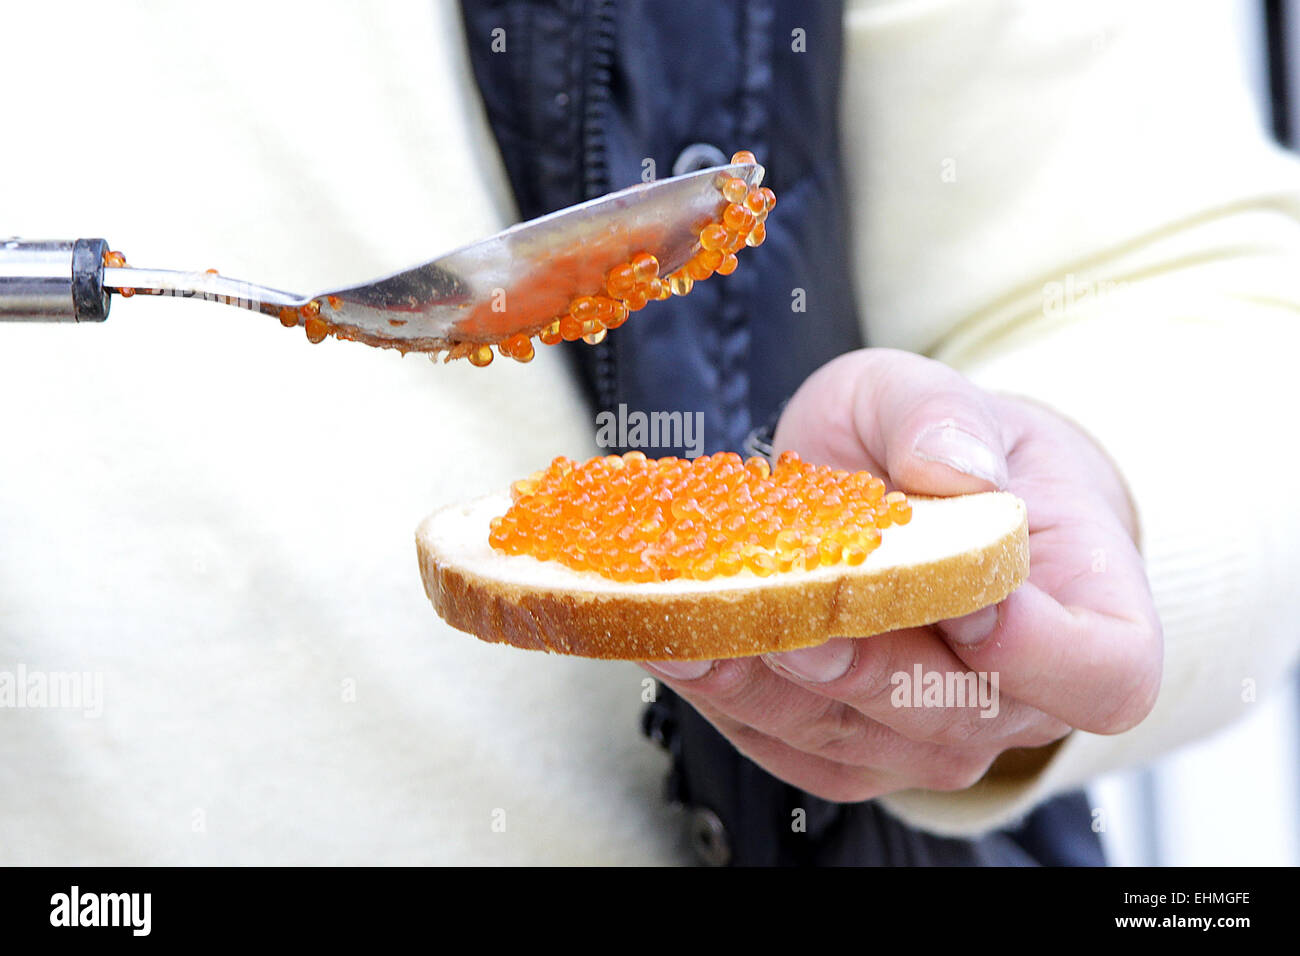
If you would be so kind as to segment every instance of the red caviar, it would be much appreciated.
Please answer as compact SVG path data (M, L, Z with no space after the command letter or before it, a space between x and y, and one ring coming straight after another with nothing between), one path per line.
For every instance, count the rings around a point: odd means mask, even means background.
M593 294L577 296L570 302L568 312L558 315L534 333L541 344L554 345L562 341L584 341L593 345L603 341L607 330L617 329L629 316L651 302L689 294L695 283L716 274L729 275L737 268L736 253L747 246L759 246L765 239L764 223L776 200L770 188L751 187L742 177L725 177L718 186L724 200L715 220L700 227L697 250L682 267L670 275L662 275L657 257L642 250L606 272L600 289ZM501 353L522 362L530 361L536 352L519 341L530 337L520 332L497 344ZM450 348L448 358L469 358L474 365L487 365L491 360L490 349L485 353L478 343L461 343ZM741 150L731 157L731 164L756 163L753 153Z
M641 250L607 271L593 293L574 297L564 311L532 331L494 334L490 326L474 333L472 339L434 348L432 358L445 351L445 360L464 358L480 368L493 362L493 343L501 354L525 363L536 356L532 338L547 346L580 339L593 345L603 341L608 330L616 329L627 321L629 314L645 308L648 303L688 294L696 283L717 274L730 275L737 267L736 253L748 246L758 246L765 238L764 222L776 201L771 189L751 187L744 178L721 174L717 184L722 200L712 221L701 224L691 259L670 275L662 274L661 265L653 254ZM349 339L352 333L334 326L321 315L321 303L315 300L298 309L280 309L277 314L281 323L290 328L302 323L310 341L319 342L330 334ZM732 155L731 164L752 164L757 162L752 152L742 150ZM555 271L563 278L584 259L581 249L568 265ZM126 265L120 253L105 254L105 265ZM325 299L332 311L338 312L344 303L332 294ZM397 328L406 324L406 319L389 319L389 324ZM553 303L563 308L564 294L555 294Z
M316 344L324 340L327 336L330 330L328 323L317 315L304 319L304 327L306 336L311 343Z
M127 268L128 264L124 254L119 251L105 251L102 256L102 262L105 267L112 268ZM119 288L117 293L125 298L133 296L136 290L132 288Z
M886 493L883 481L866 472L853 473L804 463L792 452L785 452L772 469L765 460L724 453L687 460L674 458L650 459L638 451L623 455L598 457L581 464L560 456L546 469L513 484L511 508L491 522L490 545L504 553L557 561L574 570L589 570L619 582L648 582L687 578L703 580L749 571L758 576L839 564L859 566L879 544L883 529L910 522L912 508L901 492Z

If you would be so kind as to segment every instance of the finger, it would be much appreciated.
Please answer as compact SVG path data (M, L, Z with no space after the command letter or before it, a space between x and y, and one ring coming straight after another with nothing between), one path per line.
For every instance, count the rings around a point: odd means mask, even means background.
M786 449L794 449L806 460L852 471L869 471L877 475L885 476L883 460L874 458L857 431L854 408L863 366L868 363L869 350L860 350L834 359L809 376L791 398L783 411L773 438L774 455Z
M745 756L776 777L818 797L838 803L851 803L867 800L908 787L904 781L881 769L847 764L794 747L757 729L702 708L700 713L708 720Z
M1115 600L1098 602L1095 595L1088 595L1088 604L1070 604L1069 587L1055 599L1031 580L998 605L986 633L982 627L970 627L970 620L941 624L955 653L973 670L999 673L1002 694L1009 694L1077 728L1094 733L1117 733L1133 728L1153 708L1160 682L1162 637L1158 619L1153 615L1131 620L1121 608L1141 607L1141 603L1118 596L1130 586L1117 579L1111 591Z
M776 451L792 448L809 459L848 469L864 469L886 474L897 487L909 492L937 495L951 495L1003 488L1007 480L1007 463L1002 433L985 394L954 370L938 362L914 354L885 349L868 349L839 358L812 375L792 398L773 439Z
M904 789L918 788L944 791L967 789L982 778L995 758L996 753L952 748L929 748L924 745L908 744L914 752L909 758L890 766L864 766L801 750L754 727L733 721L724 716L701 708L701 713L747 757L779 778L826 800L843 803L859 802Z
M792 748L849 765L873 767L906 776L916 768L950 764L954 757L943 744L910 738L860 712L842 701L809 691L753 659L721 661L705 675L690 681L668 680L674 690L703 714L724 719L730 727L749 727ZM1035 746L1048 741L1038 735L1007 738L987 721L984 735L979 741L961 740L963 748L992 752L1012 746Z
M1029 409L1005 415L1013 468L1010 489L1028 503L1030 563L1029 581L998 606L937 626L955 652L971 669L1000 672L1002 693L1029 703L1081 729L1104 734L1130 729L1150 712L1160 685L1163 635L1141 557L1125 522L1126 509L1104 479L1111 468L1096 468L1096 447L1080 433L1044 422L1045 414ZM1127 495L1117 482L1118 498Z
M978 674L967 666L931 628L911 628L860 639L837 639L815 647L764 656L762 660L784 677L815 694L837 700L911 740L947 746L964 746L979 742L1021 747L1040 746L1068 733L1069 726L1001 690L999 673Z
M724 717L730 726L748 726L804 752L834 751L835 759L863 764L871 763L869 755L886 749L895 743L895 733L836 701L812 693L778 675L756 658L718 660L707 672L691 679L684 679L665 673L658 662L644 662L643 666L658 674L682 697L703 713Z

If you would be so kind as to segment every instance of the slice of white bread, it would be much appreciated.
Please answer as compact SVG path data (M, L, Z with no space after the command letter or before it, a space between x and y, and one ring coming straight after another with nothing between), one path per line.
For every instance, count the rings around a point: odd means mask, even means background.
M1027 578L1029 561L1027 517L1024 502L1009 493L987 493L947 498L910 498L913 519L906 525L884 529L880 546L859 566L836 565L759 577L749 572L704 581L684 580L644 583L623 583L524 555L508 556L488 545L489 521L509 508L509 496L492 496L444 508L424 519L417 531L417 547L425 590L438 614L453 626L488 641L593 658L642 660L740 657L817 645L835 636L867 636L962 615L1002 600Z

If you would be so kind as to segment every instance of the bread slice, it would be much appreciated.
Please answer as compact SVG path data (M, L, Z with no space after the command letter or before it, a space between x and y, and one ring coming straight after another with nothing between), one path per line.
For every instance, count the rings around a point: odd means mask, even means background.
M731 658L808 647L838 636L864 636L959 616L1002 600L1027 578L1029 561L1027 516L1024 502L1009 493L986 493L948 498L912 498L912 519L906 526L885 528L880 546L858 567L839 565L761 577L748 572L711 579L626 584L524 555L508 556L488 544L489 521L509 508L509 496L492 496L441 509L424 520L417 531L417 547L425 590L438 614L452 626L490 642L593 658L642 660Z

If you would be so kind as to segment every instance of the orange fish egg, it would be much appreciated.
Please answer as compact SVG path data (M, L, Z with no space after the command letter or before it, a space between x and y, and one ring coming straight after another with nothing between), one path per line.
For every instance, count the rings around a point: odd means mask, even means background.
M327 336L329 332L329 324L317 316L313 316L305 319L304 326L306 336L311 343L317 344L323 341Z
M494 343L502 354L526 363L536 355L531 339L548 346L581 339L592 346L604 340L607 331L621 327L632 312L640 311L650 303L689 294L695 283L716 274L731 275L738 266L737 253L748 246L759 246L765 237L764 220L776 201L771 189L751 187L743 177L725 176L718 187L724 201L718 219L700 225L695 249L685 263L670 275L664 274L656 256L642 249L595 278L599 287L569 300L568 309L532 332L500 331L484 327L475 341L454 343L436 351L446 352L448 359L465 358L478 367L491 363ZM280 310L279 317L283 325L292 326L304 320L311 341L318 341L331 331L340 337L347 334L317 320L321 305L314 301L298 310ZM538 286L572 285L571 272L581 273L585 258L581 252L566 257L563 266L557 265L554 278L542 275ZM754 153L743 150L733 154L732 164L755 164ZM105 253L105 265L126 265L121 253ZM334 295L325 299L336 312L343 303ZM564 308L564 295L553 295L556 312ZM644 572L634 568L630 573L636 575ZM406 323L390 320L394 326ZM726 560L719 567L730 567Z
M513 484L510 509L492 522L488 542L503 553L557 561L575 571L590 571L623 583L688 579L706 580L748 572L761 577L840 564L860 566L880 544L883 528L910 521L911 505L900 491L881 495L883 482L866 472L854 473L806 464L793 452L785 452L772 468L766 460L722 453L686 461L674 458L651 460L639 451L620 456L601 456L580 464L566 458L556 458L549 467Z

